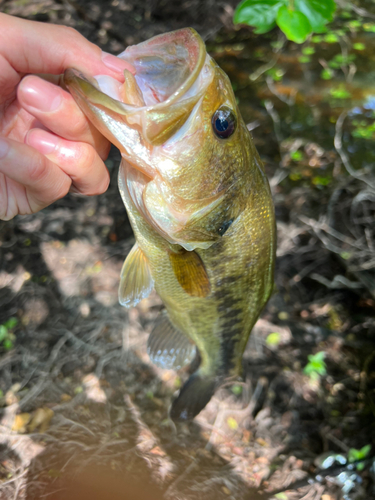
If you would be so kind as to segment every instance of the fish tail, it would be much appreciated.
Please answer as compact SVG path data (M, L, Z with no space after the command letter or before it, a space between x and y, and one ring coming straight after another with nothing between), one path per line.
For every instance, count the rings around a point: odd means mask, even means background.
M218 376L209 376L201 374L199 370L192 374L182 388L178 396L172 403L170 411L170 417L175 421L187 421L193 419L207 404L210 400L215 390L219 384Z

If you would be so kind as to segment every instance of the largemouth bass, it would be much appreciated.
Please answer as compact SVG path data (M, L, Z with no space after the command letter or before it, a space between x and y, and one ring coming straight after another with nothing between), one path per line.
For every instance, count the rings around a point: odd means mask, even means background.
M119 173L119 188L135 235L136 243L124 262L119 285L119 301L126 307L134 306L155 287L165 306L148 340L148 352L152 361L158 366L177 369L192 362L198 355L200 366L189 378L172 404L170 414L175 421L194 418L206 405L216 389L226 378L240 374L243 353L251 331L272 290L275 249L275 228L274 211L269 187L262 163L238 109L229 79L207 53L203 41L193 29L187 28L155 37L136 46L129 47L119 56L132 65L135 73L125 70L123 84L107 76L88 77L73 69L66 70L65 79L66 85L81 108L96 127L121 150L122 158Z

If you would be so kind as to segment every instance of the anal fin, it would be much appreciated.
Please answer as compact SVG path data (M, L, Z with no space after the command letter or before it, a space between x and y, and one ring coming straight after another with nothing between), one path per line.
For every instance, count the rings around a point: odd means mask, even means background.
M173 271L178 281L187 294L196 297L205 297L209 294L211 289L209 279L203 262L199 255L194 251L181 250L179 253L170 253L169 256Z
M146 298L152 290L154 285L147 259L139 247L137 243L136 243L126 258L121 271L119 290L119 301L122 306L127 307L133 307L144 298Z
M182 333L173 326L164 310L160 315L155 326L150 335L147 342L147 351L152 362L160 368L169 369L179 369L192 362L195 356L196 349L194 344Z

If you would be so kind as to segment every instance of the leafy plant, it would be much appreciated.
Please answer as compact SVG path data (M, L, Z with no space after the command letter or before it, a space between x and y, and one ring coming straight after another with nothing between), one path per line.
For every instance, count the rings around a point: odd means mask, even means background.
M367 457L371 449L371 445L369 444L360 449L357 449L351 448L348 453L348 460L349 462L353 462L363 460ZM362 470L364 467L364 463L363 465L362 463L357 465L357 470Z
M297 43L303 43L312 32L321 33L326 31L325 25L332 20L336 7L334 0L243 0L237 7L234 14L234 23L239 24L247 24L255 28L255 33L260 34L268 32L277 25L284 32L288 39Z
M325 353L324 351L320 351L314 355L309 355L308 357L309 363L305 366L304 371L305 374L311 376L309 377L313 379L317 379L321 376L326 375L326 365L324 361Z
M16 326L18 324L18 320L16 318L12 317L11 316L4 324L0 325L0 345L2 345L5 350L10 350L13 348L14 344L15 337L12 331Z

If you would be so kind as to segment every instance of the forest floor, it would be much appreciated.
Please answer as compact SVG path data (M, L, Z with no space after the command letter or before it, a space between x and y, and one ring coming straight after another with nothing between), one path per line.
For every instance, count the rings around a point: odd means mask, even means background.
M175 426L168 418L168 407L185 374L155 368L149 361L145 344L162 304L155 292L130 311L118 305L117 290L122 262L135 241L115 182L120 155L113 147L106 163L111 175L110 189L101 196L86 198L70 195L39 213L0 223L0 444L0 499L148 498L221 500L226 499L332 500L343 498L354 500L375 498L373 450L359 468L349 471L332 458L333 468L319 483L314 476L326 466L325 457L361 458L360 451L375 445L375 237L374 230L375 204L374 183L365 176L344 176L345 159L340 149L305 140L300 144L279 138L281 109L271 103L272 82L263 96L265 107L244 102L242 110L266 167L273 191L278 227L278 244L275 291L253 331L244 356L244 379L222 387L193 422ZM241 74L232 61L244 44L265 46L278 38L257 37L248 29L235 30L231 22L235 1L188 0L184 2L120 0L107 1L0 0L0 10L23 18L70 25L112 54L157 34L188 26L196 28L230 77L237 73L239 105L247 88L241 85ZM316 184L295 182L297 150L312 167L324 169L332 163L334 182L326 188ZM342 133L336 120L330 140Z

